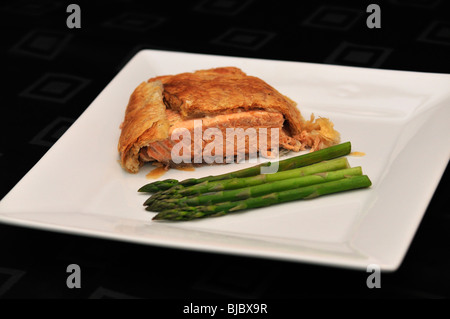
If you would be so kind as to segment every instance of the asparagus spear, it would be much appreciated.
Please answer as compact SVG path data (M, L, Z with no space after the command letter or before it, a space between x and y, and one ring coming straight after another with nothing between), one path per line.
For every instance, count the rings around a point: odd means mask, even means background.
M233 178L239 178L253 176L261 174L261 167L268 167L273 164L271 162L267 162L252 167L225 174L204 177L198 179L192 178L177 182L178 181L172 179L170 180L157 181L144 185L137 192L148 192L152 193L168 189L175 185L189 186L201 183L207 181L215 181ZM320 150L301 155L287 159L278 162L279 166L278 171L284 171L309 165L326 160L328 160L349 154L351 150L351 142L347 142L336 145Z
M370 187L372 183L366 174L359 176L351 176L338 180L279 192L275 192L262 196L249 198L244 200L231 202L226 202L214 205L204 206L190 206L177 209L170 209L160 212L152 218L155 220L163 220L182 221L195 219L205 217L221 216L230 213L246 209L264 207L297 200L302 199L309 199L328 194L361 188Z
M275 192L278 192L291 189L337 180L350 176L362 175L362 171L361 167L354 167L335 171L319 173L311 175L277 181L239 189L209 193L199 196L176 198L172 198L153 202L149 207L145 208L150 211L160 212L168 209L185 207L186 206L193 206L210 205L222 202L242 200L247 198L260 196Z
M241 178L233 178L225 180L215 181L206 181L202 183L186 187L179 185L165 191L160 192L153 195L143 204L146 205L150 205L155 202L165 199L172 198L178 198L196 194L226 190L236 189L282 180L318 173L348 168L349 164L346 157L339 158L302 167L272 174L264 174Z

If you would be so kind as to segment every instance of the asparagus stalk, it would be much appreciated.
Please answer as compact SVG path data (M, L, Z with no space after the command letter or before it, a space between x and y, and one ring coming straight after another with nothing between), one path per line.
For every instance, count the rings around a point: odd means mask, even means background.
M268 167L273 164L271 162L267 162L252 167L225 174L204 177L198 179L192 178L181 181L171 180L156 181L145 185L140 188L137 192L148 192L153 193L171 188L172 186L177 185L189 186L198 184L207 181L215 181L235 178L239 178L253 176L261 174L261 167ZM347 142L336 145L320 150L301 155L287 159L278 162L279 166L277 171L284 171L309 165L323 161L328 160L349 154L351 150L351 142Z
M183 221L206 217L220 216L237 211L274 205L301 199L310 199L325 195L354 189L370 187L372 183L366 174L359 176L350 176L339 180L278 192L274 192L263 196L249 198L244 200L231 202L226 202L213 205L203 206L190 206L177 209L170 209L160 212L152 218L155 220L162 220Z
M150 205L160 200L171 198L178 198L197 194L227 190L236 189L282 180L309 175L317 173L332 171L347 168L349 168L348 158L343 157L298 168L271 174L264 174L241 178L233 178L225 180L215 181L207 181L187 187L185 187L178 185L170 189L155 194L145 201L143 205Z
M267 194L306 186L316 184L337 180L350 176L362 175L362 171L361 167L354 167L335 171L319 173L311 175L287 179L239 189L209 193L203 195L197 196L177 198L172 198L153 202L149 207L145 208L150 211L159 212L169 209L179 208L187 206L193 206L210 205L222 202L242 200L252 197L262 196Z

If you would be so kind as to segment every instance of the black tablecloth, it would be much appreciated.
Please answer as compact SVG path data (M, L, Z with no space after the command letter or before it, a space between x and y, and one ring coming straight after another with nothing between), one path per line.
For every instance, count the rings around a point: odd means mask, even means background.
M402 0L376 1L381 10L381 28L367 28L367 1L322 1L294 2L245 0L151 1L118 0L102 1L75 1L81 9L81 28L67 28L67 2L47 0L43 1L5 1L0 5L2 84L0 165L1 169L0 197L4 196L33 166L76 119L134 54L144 48L355 66L372 68L450 73L450 8L447 0ZM0 298L11 299L20 298L160 298L164 299L221 298L234 299L257 298L262 300L304 298L450 298L450 221L447 171L439 184L404 260L398 271L381 275L381 288L369 289L366 284L368 272L307 264L164 248L29 229L0 224ZM69 289L66 284L69 264L77 264L82 268L81 288Z

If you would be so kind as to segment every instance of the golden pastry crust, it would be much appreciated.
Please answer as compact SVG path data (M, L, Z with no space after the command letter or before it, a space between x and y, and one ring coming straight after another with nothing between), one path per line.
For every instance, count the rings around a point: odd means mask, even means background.
M118 145L121 165L128 171L132 173L137 173L142 163L139 158L139 152L142 147L152 142L168 138L169 134L169 122L166 116L166 107L163 101L163 87L161 81L154 81L150 83L143 82L136 88L130 97L128 105L125 114L125 118L121 126L122 130Z
M149 83L159 79L164 84L164 97L168 106L172 109L180 112L183 118L197 118L212 115L231 113L238 111L246 111L258 109L269 111L276 111L282 113L286 120L284 126L292 135L300 134L304 120L294 101L283 95L274 88L259 78L248 75L236 67L221 67L212 69L196 71L192 73L185 73L169 76L161 76L149 79Z
M200 118L211 118L234 113L254 111L264 111L282 114L282 133L281 137L283 147L297 152L309 148L313 151L339 143L340 139L339 133L334 130L332 122L327 119L320 118L315 120L312 114L310 120L305 121L297 107L296 103L259 78L247 75L239 69L234 67L221 67L212 69L174 75L158 76L140 84L131 95L125 114L125 118L121 126L122 131L118 146L121 164L128 172L137 173L144 162L154 160L162 162L168 162L167 156L158 160L159 157L144 154L147 148L160 142L165 145L169 137L170 127L175 123L169 118L173 111L181 122L191 119ZM223 125L231 125L233 119L225 117Z

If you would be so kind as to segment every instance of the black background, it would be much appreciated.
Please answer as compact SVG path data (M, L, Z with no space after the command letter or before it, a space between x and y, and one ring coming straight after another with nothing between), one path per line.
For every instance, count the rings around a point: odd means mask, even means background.
M0 7L2 84L0 165L1 171L0 198L4 195L21 179L86 108L135 53L145 48L356 66L375 68L444 73L450 73L450 3L444 0L336 1L305 1L299 2L244 0L154 1L111 0L107 1L73 1L81 6L81 29L69 29L66 25L68 1L3 1ZM450 218L448 198L448 169L443 177L401 266L396 272L383 274L380 289L369 289L366 285L367 272L306 264L169 249L0 225L0 298L9 299L59 298L63 299L114 298L176 299L213 298L238 300L252 298L264 300L314 298L450 298L450 292ZM73 263L80 265L82 272L82 288L69 290L66 285L66 266ZM381 6L381 29L370 29L366 27L367 5L372 2Z

